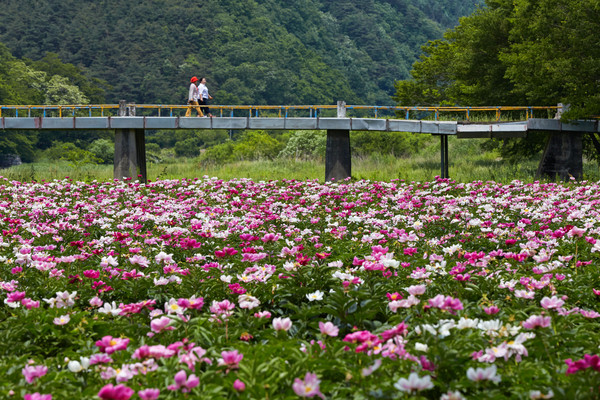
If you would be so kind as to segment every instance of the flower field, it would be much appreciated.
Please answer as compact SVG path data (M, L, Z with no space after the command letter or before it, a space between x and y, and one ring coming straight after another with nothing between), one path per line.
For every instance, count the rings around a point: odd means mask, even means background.
M336 399L483 399L600 398L600 186L587 181L564 184L474 182L465 184L439 179L432 182L349 182L221 180L207 177L194 180L88 183L66 180L37 183L0 181L0 297L0 399L293 399L301 397Z

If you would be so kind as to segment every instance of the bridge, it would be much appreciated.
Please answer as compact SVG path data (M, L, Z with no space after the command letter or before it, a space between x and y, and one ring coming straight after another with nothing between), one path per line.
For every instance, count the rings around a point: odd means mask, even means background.
M350 131L408 132L440 136L440 177L448 178L448 137L469 138L498 138L525 137L528 132L543 131L555 134L544 154L541 166L546 162L549 173L557 173L563 177L570 175L581 177L581 134L588 132L600 132L598 121L580 121L565 124L558 118L563 110L562 105L552 106L443 107L352 106L339 101L337 105L288 106L209 106L212 112L220 116L203 118L178 116L189 106L175 105L138 105L123 101L116 105L0 106L0 130L115 130L114 178L118 179L138 177L143 181L147 180L144 130L169 129L276 130L327 130L325 180L342 180L351 176ZM519 114L517 120L503 120L503 113L512 115ZM475 122L483 119L491 122ZM350 112L358 116L349 116Z

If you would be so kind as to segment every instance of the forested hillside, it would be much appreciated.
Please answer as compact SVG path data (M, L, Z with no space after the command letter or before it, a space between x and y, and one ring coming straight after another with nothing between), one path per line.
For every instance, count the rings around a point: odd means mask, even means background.
M323 0L207 0L198 2L179 0L89 0L37 1L3 0L0 9L0 42L6 45L15 58L25 60L30 68L48 70L48 79L61 71L38 61L50 54L48 59L72 64L94 83L68 81L81 88L91 102L116 102L120 99L142 103L182 103L191 75L206 76L216 104L329 104L342 99L355 104L390 104L395 80L408 78L411 66L421 52L420 47L431 39L439 38L446 29L457 24L458 18L473 11L479 0L340 0L335 2ZM11 101L11 97L3 96L0 103Z

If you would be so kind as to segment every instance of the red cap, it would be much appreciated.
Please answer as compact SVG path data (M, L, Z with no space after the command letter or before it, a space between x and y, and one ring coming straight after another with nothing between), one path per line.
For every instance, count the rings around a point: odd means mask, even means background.
M194 83L199 80L198 79L196 76L193 76L190 81L192 83Z

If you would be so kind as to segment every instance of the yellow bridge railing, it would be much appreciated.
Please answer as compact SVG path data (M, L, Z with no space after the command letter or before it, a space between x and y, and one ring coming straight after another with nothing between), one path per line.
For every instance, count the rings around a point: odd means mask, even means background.
M510 120L524 120L535 117L552 118L560 106L400 106L345 105L347 116L369 118L422 119L435 120L446 119L470 121L483 119L501 121L505 115ZM337 105L209 105L211 112L221 117L247 116L252 117L278 117L282 118L295 117L336 117ZM0 117L99 117L118 116L120 106L116 104L86 104L84 105L0 105ZM171 117L180 116L188 109L188 105L139 104L129 103L125 105L130 109L135 109L135 114L141 116Z

